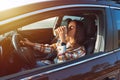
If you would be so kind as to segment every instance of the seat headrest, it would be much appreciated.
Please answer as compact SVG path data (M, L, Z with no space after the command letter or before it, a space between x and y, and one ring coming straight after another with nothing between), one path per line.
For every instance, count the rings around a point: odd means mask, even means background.
M97 28L95 22L96 17L94 16L87 16L84 20L84 22L85 20L84 25L86 29L86 34L88 38L95 36L96 32L97 32Z

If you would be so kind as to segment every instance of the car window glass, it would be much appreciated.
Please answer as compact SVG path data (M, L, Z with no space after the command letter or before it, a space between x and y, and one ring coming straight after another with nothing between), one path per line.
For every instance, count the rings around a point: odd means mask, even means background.
M29 30L38 29L49 28L53 28L56 23L56 22L58 18L59 17L54 17L50 18L36 22L25 26L20 29L23 30Z
M120 48L120 10L115 10L115 19L117 20L115 20L118 32L118 45Z
M62 26L67 25L66 21L67 19L78 20L83 20L84 18L85 17L73 16L69 16L65 15L62 20L61 26L62 24Z

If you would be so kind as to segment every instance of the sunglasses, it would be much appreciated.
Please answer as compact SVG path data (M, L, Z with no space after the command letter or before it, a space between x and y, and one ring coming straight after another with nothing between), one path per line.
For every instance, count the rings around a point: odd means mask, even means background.
M68 32L74 29L76 27L72 26L68 26L70 27L67 27Z

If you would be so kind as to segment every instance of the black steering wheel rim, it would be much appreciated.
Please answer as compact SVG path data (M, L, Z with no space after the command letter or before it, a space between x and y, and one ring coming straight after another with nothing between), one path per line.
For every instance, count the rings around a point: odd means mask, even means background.
M32 49L29 47L21 47L20 40L23 40L23 37L19 34L16 33L12 35L12 40L11 41L16 54L18 55L18 56L23 62L31 67L35 66L36 62Z

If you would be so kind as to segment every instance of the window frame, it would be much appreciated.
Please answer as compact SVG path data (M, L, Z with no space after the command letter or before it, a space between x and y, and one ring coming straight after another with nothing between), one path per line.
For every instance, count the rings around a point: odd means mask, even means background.
M29 17L19 20L19 22L18 22L20 24L20 23L23 23L24 21L28 21L27 24L29 24L35 22L34 18L37 20L42 20L50 17L57 16L58 15L59 16L60 13L59 14L56 14L54 15L54 13L63 11L63 12L66 12L66 11L72 10L72 11L79 10L80 11L80 10L84 10L86 11L89 10L92 11L92 10L102 11L103 12L103 8L82 8L82 7L80 7L76 9L76 8L71 8L71 9L68 8L67 10L66 9L64 9L63 10L61 9L61 10L51 11L49 12L50 13L50 15L46 15L46 14L48 14L48 12L45 13L41 13L36 15L30 16ZM76 63L77 61L82 61L82 60L85 60L102 54L102 53L99 54L95 54L91 56L89 55L72 61L68 61L69 62L61 63L61 64L57 64L57 65L56 64L55 65L53 64L53 65L50 65L46 67L44 69L42 68L37 70L41 70L40 72L42 72L42 71L47 71L47 70L55 69L59 67L61 67L66 65L73 64L73 63ZM23 72L22 74L28 74L28 73L31 73L29 71L28 72L26 70L25 73ZM100 30L98 34L102 32L101 28L106 26L102 26L99 30ZM33 72L36 71L37 69L36 70L31 70L31 72ZM43 15L46 15L45 17L42 17ZM101 46L101 45L99 46L99 51ZM58 19L58 22L59 22L60 18ZM21 25L18 27L23 26L23 25ZM105 33L102 33L102 34L104 34L105 37ZM104 24L103 22L99 22ZM55 25L58 25L59 23ZM99 25L98 27L102 25ZM25 23L24 25L26 25ZM41 69L43 69L43 70L41 70ZM32 73L33 75L34 73ZM41 18L39 19L39 18ZM89 12L89 11L88 11ZM63 14L63 13L62 14ZM100 14L99 14L100 15ZM40 16L39 16L40 15ZM29 20L29 21L28 21ZM104 40L105 41L105 40ZM100 41L101 42L101 41ZM38 71L39 72L39 71Z
M120 49L120 47L118 45L118 31L116 21L115 11L120 11L120 9L112 9L113 20L114 32L114 49Z

